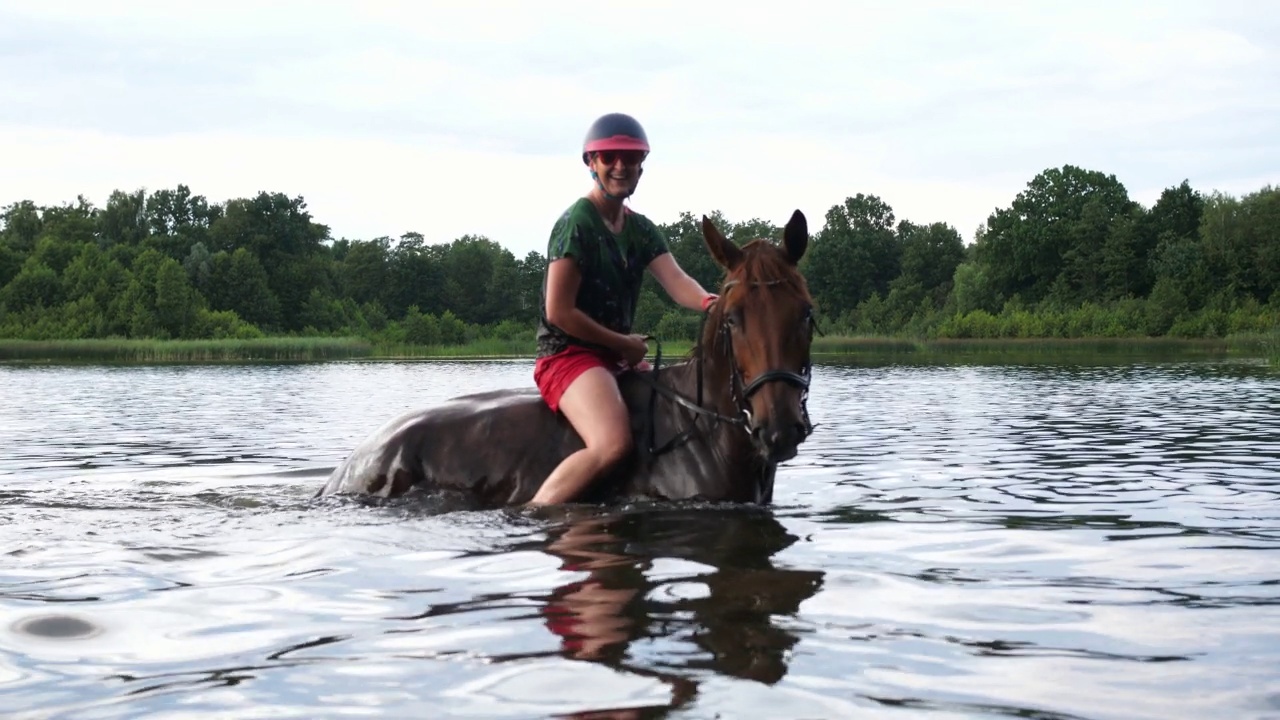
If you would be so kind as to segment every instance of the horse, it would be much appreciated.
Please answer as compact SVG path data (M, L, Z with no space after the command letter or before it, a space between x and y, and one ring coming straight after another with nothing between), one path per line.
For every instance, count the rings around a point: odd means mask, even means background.
M813 301L798 266L810 239L805 216L796 209L785 226L781 245L761 237L739 246L728 240L704 214L701 224L706 248L724 272L717 299L703 315L699 340L686 359L662 367L660 344L652 369L624 371L618 385L631 415L633 450L581 493L575 503L683 500L771 505L777 465L793 458L814 427L806 410L811 374L810 349L814 332ZM416 490L458 496L477 510L525 505L562 459L585 445L561 413L552 412L532 385L528 388L511 388L459 396L427 409L408 412L388 421L362 442L335 469L314 496L354 496L391 499Z

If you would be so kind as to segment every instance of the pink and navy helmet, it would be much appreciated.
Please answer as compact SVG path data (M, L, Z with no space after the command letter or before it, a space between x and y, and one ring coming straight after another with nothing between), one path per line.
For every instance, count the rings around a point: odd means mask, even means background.
M632 117L622 113L611 113L600 117L590 127L584 141L582 157L585 165L588 161L588 153L610 150L638 150L647 154L650 148L644 128Z

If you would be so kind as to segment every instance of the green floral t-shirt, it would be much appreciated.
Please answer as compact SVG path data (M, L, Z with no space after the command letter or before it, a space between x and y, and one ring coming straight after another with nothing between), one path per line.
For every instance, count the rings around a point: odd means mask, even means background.
M654 223L641 214L627 211L622 232L616 235L607 226L595 206L585 196L569 207L555 224L548 243L547 264L564 257L574 257L582 277L575 306L606 328L624 334L630 333L645 271L650 262L669 250L666 239ZM537 337L537 356L542 357L561 351L570 344L594 346L571 336L546 320L546 278L544 274Z

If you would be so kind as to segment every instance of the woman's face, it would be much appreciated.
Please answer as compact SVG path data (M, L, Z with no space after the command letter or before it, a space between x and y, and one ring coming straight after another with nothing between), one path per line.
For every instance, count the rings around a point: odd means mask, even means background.
M641 173L645 153L637 150L608 150L593 153L590 158L591 167L596 173L601 184L609 195L624 197L629 195L636 189Z

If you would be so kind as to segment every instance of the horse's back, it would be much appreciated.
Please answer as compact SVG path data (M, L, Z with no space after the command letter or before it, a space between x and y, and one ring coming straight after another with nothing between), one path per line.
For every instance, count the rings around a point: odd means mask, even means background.
M494 506L526 502L562 459L585 445L563 416L550 410L535 388L510 388L458 396L429 408L406 413L386 423L364 440L332 474L318 495L351 494L396 497L414 487L461 490L475 496L482 505ZM655 431L665 439L679 432L673 418L660 413L656 423L650 425L651 386L632 372L619 377L621 394L628 405L636 450L626 460L591 485L581 499L589 502L619 495L643 493L639 478L676 459L669 455L662 464L648 453ZM685 481L695 483L707 475L704 458ZM695 487L674 494L696 495Z
M418 485L449 487L492 494L499 489L494 487L542 470L544 478L574 441L581 442L562 419L550 411L535 389L511 388L455 397L434 406L401 414L374 431L335 469L318 495L353 494L395 497Z

